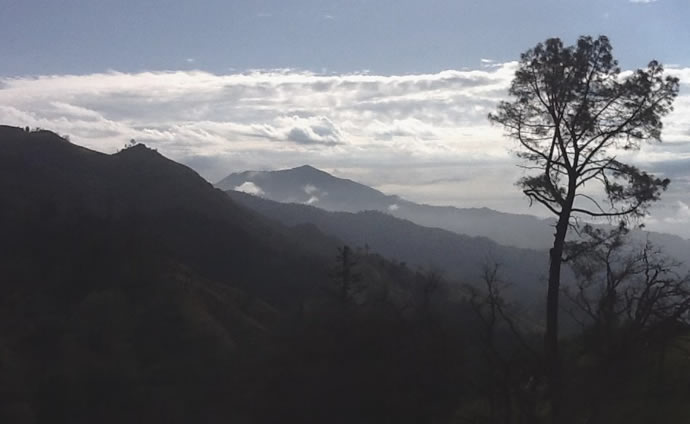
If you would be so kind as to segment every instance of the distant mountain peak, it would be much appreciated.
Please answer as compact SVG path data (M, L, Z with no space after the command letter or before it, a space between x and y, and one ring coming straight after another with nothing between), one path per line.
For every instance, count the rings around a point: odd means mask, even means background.
M247 170L240 172L232 173L216 183L217 186L223 186L224 182L239 178L244 178L250 181L257 180L263 178L269 177L273 174L285 174L301 176L323 176L337 179L337 178L326 172L311 165L306 164L297 167L274 170Z
M325 172L308 164L306 164L293 168L289 169L292 170L307 170L314 171Z
M335 176L306 164L295 168L276 171L247 172L231 174L215 185L220 189L241 191L284 203L295 203L312 205L330 211L359 212L372 210L409 220L421 225L444 228L457 233L475 236L485 236L507 245L540 248L548 244L551 239L551 228L537 217L499 212L485 207L477 208L459 208L452 206L437 206L414 203L395 195L390 195L352 180ZM522 233L531 233L530 237L526 240Z
M316 176L321 178L340 179L327 172L317 168L311 165L306 164L297 167L275 171L281 173L287 173L301 175L309 177L310 176Z
M294 168L271 171L247 171L240 173L233 173L217 183L216 187L225 190L237 190L259 195L283 202L316 205L328 210L344 210L357 211L361 209L372 209L385 210L391 204L391 197L384 194L379 191L351 180L334 176L311 165L306 164Z
M287 178L294 183L314 185L322 184L327 182L331 184L344 181L359 184L354 182L334 176L309 164L305 164L297 167L282 169L271 171L267 170L263 171L249 170L236 173L232 173L215 184L218 187L224 189L232 189L240 184L235 184L239 181L242 182L248 182L259 183L274 179L283 179Z

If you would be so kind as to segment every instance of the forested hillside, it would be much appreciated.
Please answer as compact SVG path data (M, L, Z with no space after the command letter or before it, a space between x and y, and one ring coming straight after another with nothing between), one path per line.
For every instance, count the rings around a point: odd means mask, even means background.
M280 375L295 371L307 358L300 355L323 355L323 361L341 360L333 356L331 334L305 339L303 318L335 298L334 268L340 242L308 226L289 229L245 210L188 169L139 144L110 156L80 148L48 131L29 132L4 126L0 130L0 223L3 277L0 291L2 324L0 347L2 400L0 412L7 422L118 422L136 420L147 422L223 422L243 416L251 422L270 422L287 408L296 408L301 403L296 398L285 403L283 389L276 389L274 378L294 386L288 391L295 394L313 389ZM391 298L409 298L415 280L412 272L372 256L358 261L358 270L371 293L386 289ZM330 374L339 370L307 361L317 379L342 384ZM360 387L340 401L374 395ZM355 361L372 361L368 346ZM299 414L320 414L335 404L324 403L323 408ZM364 302L368 292L357 289L357 303ZM387 336L380 339L386 349L394 349ZM319 348L325 352L298 352Z
M538 273L545 265L538 252L503 248L485 239L462 237L441 230L425 228L380 213L336 214L298 205L283 205L216 189L191 170L140 144L109 156L80 147L53 133L0 126L0 360L0 420L13 423L226 422L253 423L382 423L541 422L546 418L541 323L532 305L514 301L524 292L539 291L537 283L528 287L530 266ZM649 248L641 257L619 249L625 234L609 235L592 230L588 237L599 242L575 246L592 254L578 256L567 306L580 326L564 338L565 410L575 423L595 414L604 422L683 422L688 419L687 302L687 280L674 273L674 266ZM616 281L612 289L637 296L635 302L623 303L600 296L601 281ZM443 257L449 272L432 267L419 268L412 262ZM472 264L488 252L494 252L502 266ZM620 264L630 264L625 273L612 274Z
M382 212L370 211L356 213L342 212L331 212L312 206L293 203L281 203L236 191L227 191L228 195L238 203L289 226L312 224L326 234L332 235L353 246L366 247L389 258L403 261L413 268L435 269L456 284L480 282L484 267L498 264L511 285L505 289L524 304L536 305L542 301L547 252L528 249L505 247L485 237L471 237L436 228L424 227Z

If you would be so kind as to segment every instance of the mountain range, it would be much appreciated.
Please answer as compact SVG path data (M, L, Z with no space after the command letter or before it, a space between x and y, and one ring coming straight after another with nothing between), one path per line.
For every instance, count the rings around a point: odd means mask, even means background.
M385 194L375 189L353 181L336 177L308 165L295 168L275 171L248 171L231 174L216 183L216 187L225 190L239 190L284 203L300 203L307 204L331 211L358 212L368 210L380 211L425 226L441 228L464 235L488 237L503 245L538 249L548 248L552 233L547 221L528 215L507 214L487 208L460 208L419 204L403 199L398 196Z
M419 267L441 273L453 283L476 283L482 280L484 269L498 263L501 277L515 289L511 291L522 302L532 304L541 300L544 289L544 273L547 268L548 251L503 246L486 237L470 237L439 228L425 227L383 212L376 211L350 212L331 212L309 205L293 203L282 203L237 191L226 191L235 202L289 227L310 224L322 232L333 236L352 246L369 249L393 260L403 261L412 268Z
M553 241L553 219L542 219L529 215L505 213L486 208L463 208L418 204L393 195L385 194L375 189L348 179L339 178L308 165L295 168L273 171L246 171L229 175L215 184L219 189L241 191L278 202L306 204L329 211L350 212L377 211L427 227L439 228L463 235L488 238L503 246L542 250L550 248ZM667 254L686 264L690 264L690 241L674 235L633 229L630 236L638 242L643 242L648 239L656 245L662 247Z
M76 145L50 131L0 127L0 423L185 422L268 424L277 422L398 423L477 421L498 392L496 381L537 407L541 403L539 389L526 390L543 372L540 304L544 289L540 276L546 266L546 250L503 245L488 237L462 234L392 215L403 207L465 217L471 227L473 214L484 222L540 223L536 218L482 211L416 205L350 181L340 180L307 166L278 175L265 172L263 180L226 181L229 185L261 196L215 188L192 170L143 145L133 145L113 154L102 154ZM657 359L651 367L647 342L640 353L621 362L628 386L645 388L620 400L618 391L611 398L617 411L648 402L650 380L663 389L663 407L676 417L687 417L686 392L688 371L684 357L669 353L663 380ZM579 407L590 399L579 383L593 370L586 355L569 360L570 377L577 381L566 397ZM491 286L457 284L482 282L484 261L500 263L499 281ZM563 332L570 352L586 349L589 338L569 337L579 332ZM309 204L281 203L267 199L269 195ZM344 209L349 212L324 210L324 204ZM355 211L377 203L380 210ZM507 292L502 282L513 283ZM526 308L513 303L517 297Z
M0 422L105 422L238 422L250 416L253 422L274 422L280 417L296 414L293 422L304 422L306 415L329 414L338 398L320 398L309 384L281 377L297 367L311 368L313 363L288 347L296 343L304 350L331 343L329 334L315 336L300 325L309 314L319 314L318 322L326 322L319 305L331 302L337 252L343 242L308 225L288 227L249 210L187 168L140 144L110 155L80 147L51 132L0 126L0 393ZM387 305L396 296L409 299L414 289L415 274L372 253L360 259L357 268L371 293L385 289ZM300 403L296 397L284 405L285 393L274 392L275 384L290 384L296 396L311 397L323 408L284 410ZM352 371L336 376L330 366L309 371L336 385ZM322 361L337 361L337 351L327 352ZM286 363L283 348L297 356ZM372 386L370 382L357 381L351 384Z

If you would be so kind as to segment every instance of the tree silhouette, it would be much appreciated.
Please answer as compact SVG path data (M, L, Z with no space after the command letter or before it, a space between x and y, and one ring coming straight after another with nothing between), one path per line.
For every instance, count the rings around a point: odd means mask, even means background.
M687 334L687 314L690 309L690 275L684 275L679 263L665 256L661 250L648 242L637 246L629 238L627 228L622 224L610 231L585 225L580 240L569 242L566 249L572 261L575 283L563 292L570 301L571 315L583 328L580 355L590 357L591 379L585 392L589 394L590 422L594 422L602 412L607 399L626 378L630 378L626 365L633 358L656 351L658 356L656 390L660 389L664 374L665 353L668 347L678 341L679 334Z
M679 79L663 75L663 67L656 61L628 75L622 73L611 53L612 48L606 36L595 38L582 36L574 46L564 46L560 39L552 38L523 53L509 92L513 100L501 102L496 112L489 115L489 120L504 127L508 136L518 141L518 156L525 161L525 169L536 172L519 180L518 185L529 199L543 205L557 217L553 246L550 252L545 343L553 422L558 421L560 390L560 362L558 348L558 314L561 265L566 237L572 218L578 214L593 217L634 217L644 215L647 206L658 199L669 183L669 179L659 179L633 166L617 160L616 151L638 149L643 141L661 141L662 117L670 111L679 87ZM599 194L592 194L588 185L599 186Z
M628 229L623 225L608 231L587 225L583 232L583 240L568 242L567 251L573 252L572 268L575 276L575 285L564 292L584 318L581 322L584 326L593 325L596 330L594 336L599 338L595 344L601 351L613 350L616 346L621 351L629 350L636 344L640 344L641 339L668 322L684 322L690 307L690 275L681 275L682 268L680 263L665 256L661 250L648 241L641 246L635 246L628 240ZM617 341L613 335L617 330L620 334Z
M539 354L528 341L527 334L515 318L519 313L515 305L508 301L503 293L510 285L502 276L501 265L489 257L482 263L481 270L480 287L470 284L464 287L468 303L478 321L479 337L478 341L481 351L481 357L487 371L480 374L476 384L479 391L484 391L488 402L487 419L489 423L510 423L516 415L526 422L536 422L537 383L534 379L533 364L538 362Z
M336 286L336 296L342 305L346 305L352 298L356 294L362 289L361 285L362 277L360 273L355 271L357 263L355 254L349 246L345 245L341 248L338 248L338 253L336 259L337 263L333 274Z

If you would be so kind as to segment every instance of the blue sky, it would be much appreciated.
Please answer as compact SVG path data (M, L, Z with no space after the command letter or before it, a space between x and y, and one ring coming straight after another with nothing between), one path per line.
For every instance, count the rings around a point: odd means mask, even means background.
M478 66L481 57L503 62L517 58L520 52L549 37L556 36L572 41L580 34L607 34L612 40L623 67L640 67L654 57L664 63L690 66L690 3L686 0L662 0L635 3L628 0L298 0L291 1L181 0L0 0L0 58L0 76L99 72L112 69L126 72L196 68L216 73L259 68L292 68L333 72L369 71L384 74L429 72Z
M647 220L648 228L690 236L690 1L686 0L396 0L195 1L59 0L0 0L0 124L48 128L88 147L112 154L133 138L191 167L212 182L230 173L250 169L277 169L309 164L418 202L465 207L485 206L504 211L545 215L538 207L532 208L514 184L522 172L513 153L514 144L485 118L506 96L520 53L551 36L559 36L569 45L580 35L608 34L623 70L632 70L655 58L666 64L668 72L681 78L681 91L672 114L664 120L663 144L645 145L641 151L623 153L628 161L672 179L671 188Z

